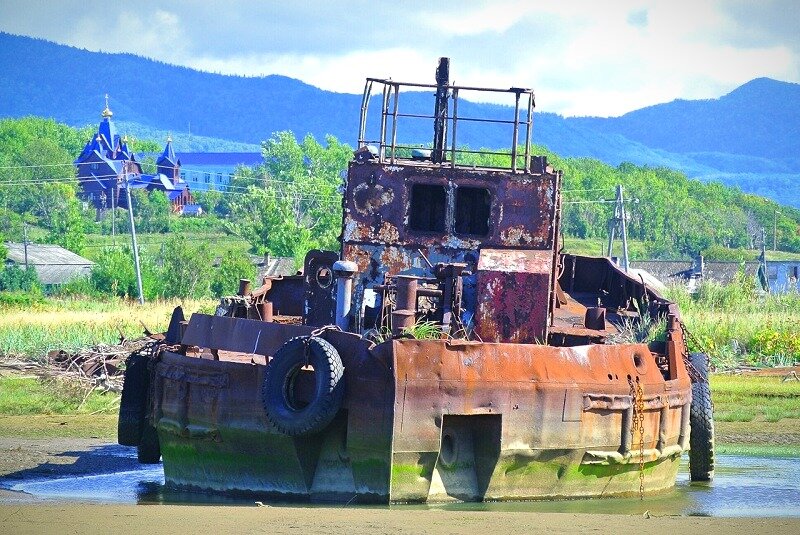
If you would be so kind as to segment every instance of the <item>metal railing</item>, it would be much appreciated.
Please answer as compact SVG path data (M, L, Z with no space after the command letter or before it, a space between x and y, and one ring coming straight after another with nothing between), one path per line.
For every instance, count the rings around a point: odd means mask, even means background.
M529 173L531 169L531 141L533 121L534 93L531 89L517 88L501 89L480 87L445 85L451 105L447 107L448 115L445 119L445 133L442 148L450 158L443 158L439 165L450 167L475 167L471 164L459 164L459 155L474 154L500 155L510 157L509 166L487 166L493 168ZM401 113L399 105L401 88L413 88L438 90L442 88L434 84L408 83L376 78L367 78L362 99L358 143L359 147L374 145L378 150L378 162L394 164L398 159L412 159L397 155L399 151L427 148L423 145L398 144L398 120L403 119L426 119L435 122L438 118L433 114ZM509 151L471 150L463 147L459 148L458 139L459 123L484 123L513 125ZM464 91L488 93L506 93L514 96L513 119L499 119L459 116L459 96ZM378 139L367 139L367 121L370 103L376 85L381 87L381 113ZM521 150L518 141L521 129L525 130ZM523 120L519 117L521 109L525 111ZM448 144L446 132L450 133L450 139ZM432 151L436 151L438 147L431 147Z

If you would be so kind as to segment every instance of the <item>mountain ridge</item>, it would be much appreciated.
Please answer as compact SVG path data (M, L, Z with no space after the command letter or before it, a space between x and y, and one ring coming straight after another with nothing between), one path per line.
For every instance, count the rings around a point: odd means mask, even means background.
M209 73L125 53L93 52L43 40L0 33L0 117L45 116L76 127L98 122L104 93L110 94L114 119L140 125L142 130L178 132L255 146L279 130L290 130L300 136L310 133L320 140L328 134L353 145L357 132L361 95L327 91L283 75L249 77ZM717 99L691 100L679 99L634 110L618 117L565 117L549 112L536 112L534 119L534 141L565 157L593 157L615 166L625 162L656 167L671 167L696 178L717 180L768 196L783 203L800 206L800 84L757 77ZM459 128L459 141L473 147L509 147L511 137L501 129L484 128L478 136ZM430 112L428 94L405 93L401 99L409 112ZM501 108L497 105L460 101L459 114L486 114ZM424 142L431 136L428 129L411 127L400 131L401 137Z

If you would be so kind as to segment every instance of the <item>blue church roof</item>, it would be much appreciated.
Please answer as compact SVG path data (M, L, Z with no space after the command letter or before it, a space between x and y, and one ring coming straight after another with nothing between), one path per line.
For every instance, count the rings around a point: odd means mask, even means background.
M164 163L168 163L171 167L180 164L173 149L171 137L168 137L164 150L161 155L158 161L157 160L157 165L164 165Z
M128 148L126 141L123 139L118 138L118 141L115 147L115 159L120 160L133 160L133 155Z
M116 129L109 117L104 117L99 126L98 133L101 138L105 150L112 151L119 141L119 137L116 132Z

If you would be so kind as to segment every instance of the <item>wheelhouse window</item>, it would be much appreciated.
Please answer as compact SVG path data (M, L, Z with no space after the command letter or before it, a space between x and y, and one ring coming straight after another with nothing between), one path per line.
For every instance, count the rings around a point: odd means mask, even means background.
M425 232L438 232L443 233L445 229L446 199L446 191L444 186L420 184L413 184L411 191L411 196L409 220L409 226L411 230Z
M486 236L489 232L489 224L491 201L491 194L486 188L462 187L456 188L454 231L458 234L462 234L480 236Z

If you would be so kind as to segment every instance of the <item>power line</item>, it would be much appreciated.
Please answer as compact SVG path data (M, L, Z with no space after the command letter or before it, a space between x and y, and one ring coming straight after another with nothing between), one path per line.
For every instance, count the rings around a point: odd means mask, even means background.
M272 191L278 193L281 198L295 198L299 200L311 201L316 200L329 200L336 201L341 200L341 195L306 192L302 192L296 195L291 193L282 192L280 188L259 187L254 185L252 186L232 186L231 189L236 189L242 191L218 190L196 190L195 193L199 192L204 193L211 191L227 196L232 195L237 196L251 195L250 188L252 187L254 191L262 191L268 193ZM66 184L71 183L76 179L70 178L71 179L49 180L17 181L0 181L0 187L38 186L52 184ZM295 183L276 181L269 181L290 185ZM79 180L78 183L92 181L91 180Z
M600 200L592 200L570 201L563 201L562 204L597 204L614 203L617 201L615 200L598 199Z
M619 202L615 199L599 199L597 200L591 200L569 201L563 201L562 204L604 204L615 203ZM638 204L640 203L639 199L625 199L621 202L628 203Z
M614 189L612 188L595 188L593 189L589 189L567 190L562 190L562 194L574 193L595 192L607 191L611 191Z
M31 185L37 185L51 183L71 183L75 181L79 183L90 183L98 179L118 178L119 174L103 174L90 177L77 177L73 176L45 178L22 178L14 180L0 180L0 186ZM228 173L227 175L230 180L237 179L252 180L256 181L263 180L269 183L289 184L290 185L298 184L298 182L293 180L283 180L278 178L266 176L249 176L238 174L232 174ZM250 186L244 186L228 183L224 185L225 189L246 189ZM199 173L207 173L209 172L195 168L187 168L181 167L181 170ZM156 176L143 173L139 175L135 173L130 173L139 176ZM188 185L193 181L183 180ZM213 190L215 191L224 192L221 190Z

